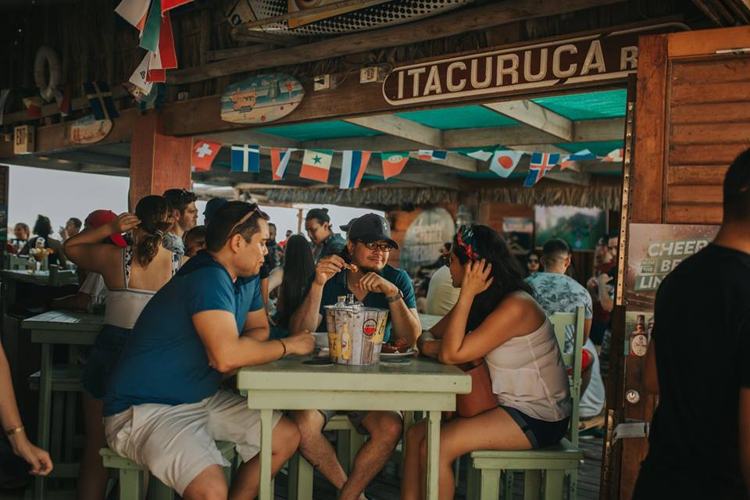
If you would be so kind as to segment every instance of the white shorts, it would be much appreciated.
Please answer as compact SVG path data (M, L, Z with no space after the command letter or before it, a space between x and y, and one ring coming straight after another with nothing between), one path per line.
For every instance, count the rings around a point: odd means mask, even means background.
M118 454L148 468L153 475L181 495L193 479L210 465L229 466L215 445L216 440L235 442L237 451L244 463L257 455L260 449L260 411L248 409L246 399L229 391L221 391L197 403L176 405L148 404L134 406L118 414L104 418L106 439L110 448ZM275 428L282 414L274 411L272 422Z

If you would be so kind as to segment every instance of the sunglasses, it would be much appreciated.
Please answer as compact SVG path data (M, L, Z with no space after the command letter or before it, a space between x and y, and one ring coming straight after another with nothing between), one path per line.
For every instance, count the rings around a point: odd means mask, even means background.
M262 213L257 204L254 204L252 209L247 213L236 223L232 227L227 235L227 239L228 239L235 235L241 233L240 229L242 225L248 221L254 214L262 214Z
M389 243L367 242L369 243L361 242L367 249L372 251L379 250L385 253L390 252L392 248Z
M538 258L531 258L527 260L529 261L527 262L532 263L538 263L540 262Z

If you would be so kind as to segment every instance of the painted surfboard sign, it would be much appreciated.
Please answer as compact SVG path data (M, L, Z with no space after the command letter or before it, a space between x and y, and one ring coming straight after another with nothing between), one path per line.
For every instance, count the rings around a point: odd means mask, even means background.
M110 120L99 120L95 119L94 115L88 115L69 123L67 129L67 135L70 142L77 144L90 144L98 142L105 138L109 134L113 127L113 122Z
M304 96L304 90L300 82L290 76L280 73L272 73L270 74L258 75L231 85L226 88L221 100L221 118L225 121L235 123L265 123L277 120L289 114L299 106Z

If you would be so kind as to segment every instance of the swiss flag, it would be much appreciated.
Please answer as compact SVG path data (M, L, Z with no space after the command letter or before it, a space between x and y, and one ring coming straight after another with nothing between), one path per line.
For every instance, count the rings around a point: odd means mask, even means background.
M192 166L195 171L209 171L213 161L222 147L221 143L204 140L196 140L193 145L191 162Z

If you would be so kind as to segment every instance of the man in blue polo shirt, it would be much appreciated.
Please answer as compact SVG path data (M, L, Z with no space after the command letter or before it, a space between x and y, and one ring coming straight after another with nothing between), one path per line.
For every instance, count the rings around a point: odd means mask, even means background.
M227 464L215 444L215 440L233 441L243 461L232 487L232 496L255 498L259 485L260 412L249 410L245 399L229 391L219 390L222 377L243 366L266 363L290 354L307 354L313 349L314 341L307 331L288 339L268 341L269 327L260 294L258 273L267 252L265 243L269 236L267 217L257 206L242 202L228 202L217 211L207 228L207 250L197 254L150 300L136 323L107 389L104 401L104 419L107 444L117 453L147 467L151 473L186 499L227 498L229 491L222 469ZM274 418L272 466L276 472L296 450L300 434L294 423L276 414Z
M408 274L387 264L390 250L399 247L390 237L390 231L384 218L372 213L361 216L350 223L345 251L351 263L347 263L341 256L333 255L321 259L316 267L315 278L305 299L290 320L290 329L295 332L304 329L312 331L324 327L321 322L325 305L335 304L338 296L352 294L367 306L388 309L389 319L385 334L385 341L402 339L414 346L421 330L413 287ZM361 433L369 433L370 437L355 458L352 470L348 478L337 458L334 449L322 433L326 421L335 411L299 411L292 414L301 432L300 452L341 492L339 498L345 500L358 499L367 485L384 466L401 436L402 423L400 415L394 412L348 412L349 419Z

